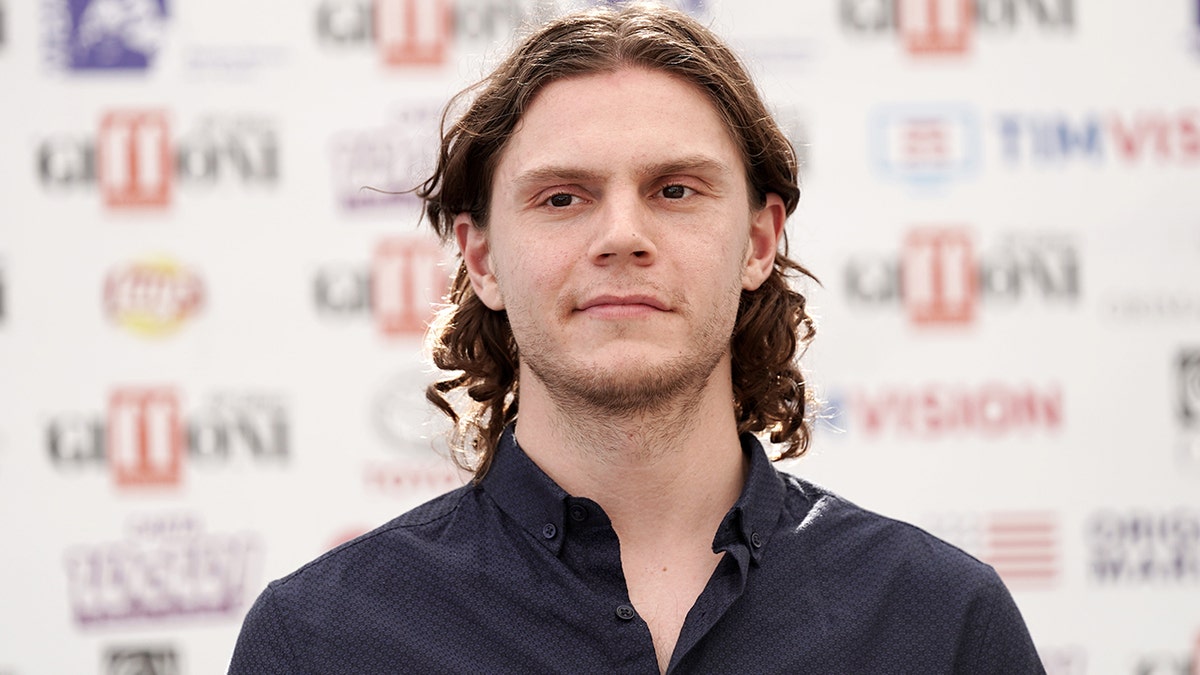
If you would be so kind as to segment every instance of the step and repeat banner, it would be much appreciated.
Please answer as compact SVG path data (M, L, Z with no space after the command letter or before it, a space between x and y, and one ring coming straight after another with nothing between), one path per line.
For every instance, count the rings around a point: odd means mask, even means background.
M422 354L423 332L454 260L421 225L411 188L431 166L441 108L453 93L480 77L530 21L587 5L581 0L0 0L0 502L0 674L79 673L175 675L224 672L244 613L264 585L345 540L463 482L445 458L444 425L422 400L432 374ZM787 467L868 508L916 523L993 565L1011 587L1051 674L1200 674L1200 3L1195 0L674 0L728 39L743 54L803 160L801 207L789 223L790 251L821 279L806 285L820 330L805 362L823 404L812 451Z

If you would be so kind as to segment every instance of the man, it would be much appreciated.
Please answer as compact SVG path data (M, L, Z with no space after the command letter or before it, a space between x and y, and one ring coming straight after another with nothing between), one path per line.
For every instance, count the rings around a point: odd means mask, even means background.
M785 223L798 198L795 156L735 56L705 28L678 12L643 5L569 15L529 37L485 82L466 112L445 131L436 173L421 189L430 221L444 239L456 239L462 258L449 303L432 334L434 363L456 374L430 388L429 398L457 422L460 460L475 469L476 480L336 549L267 588L248 615L230 669L236 673L488 672L1042 673L1027 630L1008 593L992 569L918 529L866 512L810 483L776 472L753 433L764 432L792 457L807 448L806 389L794 360L813 332L802 298L784 276L805 271L779 251Z

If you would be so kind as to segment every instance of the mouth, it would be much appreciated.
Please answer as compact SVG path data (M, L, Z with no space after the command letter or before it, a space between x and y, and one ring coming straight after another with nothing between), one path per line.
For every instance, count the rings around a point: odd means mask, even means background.
M653 296L647 295L601 295L590 298L579 305L575 310L591 316L611 318L617 318L643 316L654 313L671 311L665 302Z

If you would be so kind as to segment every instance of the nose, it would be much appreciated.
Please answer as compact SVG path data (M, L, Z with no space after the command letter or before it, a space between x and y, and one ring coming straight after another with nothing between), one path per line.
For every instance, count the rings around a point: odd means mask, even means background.
M614 197L608 200L604 207L597 215L600 220L597 226L597 233L591 245L589 255L596 264L607 265L629 261L639 265L649 265L655 261L656 249L652 235L651 219L652 215L637 197Z

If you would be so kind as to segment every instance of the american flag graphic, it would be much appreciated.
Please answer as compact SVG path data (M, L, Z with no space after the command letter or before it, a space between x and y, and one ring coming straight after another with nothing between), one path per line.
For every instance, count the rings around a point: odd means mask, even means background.
M938 516L930 519L930 531L992 566L1011 589L1045 588L1056 584L1061 573L1061 555L1060 532L1057 516L1053 512L1031 511L1027 512L996 512L968 515Z

